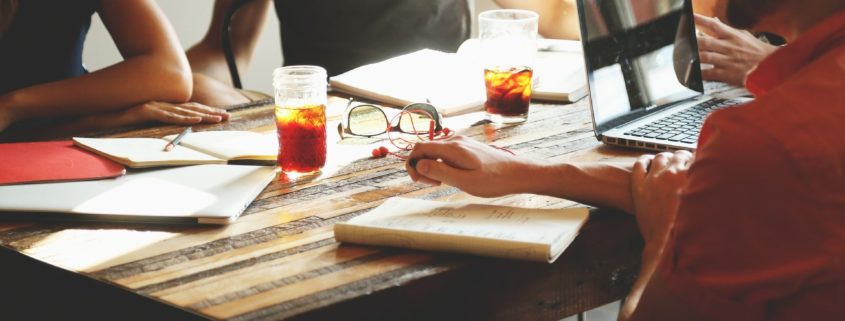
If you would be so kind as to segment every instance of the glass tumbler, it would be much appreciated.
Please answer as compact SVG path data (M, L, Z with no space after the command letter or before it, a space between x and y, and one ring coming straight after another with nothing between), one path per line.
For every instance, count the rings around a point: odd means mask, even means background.
M533 69L532 68L537 50L536 42L539 14L526 10L505 9L486 11L479 14L479 26L480 42L484 67L484 77L487 96L485 107L488 119L495 123L513 123L526 121L531 97Z
M273 83L275 96L275 117L278 135L279 146L278 163L282 171L286 173L307 174L316 172L325 166L327 153L326 118L327 90L327 74L324 68L317 66L287 66L275 70L273 75L274 79Z

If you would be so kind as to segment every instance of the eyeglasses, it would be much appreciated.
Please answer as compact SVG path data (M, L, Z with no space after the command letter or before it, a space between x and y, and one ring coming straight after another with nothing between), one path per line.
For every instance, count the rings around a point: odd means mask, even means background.
M350 98L338 130L341 137L345 134L357 136L372 137L391 132L398 132L416 135L429 135L440 132L443 128L440 115L431 103L416 103L410 104L399 110L392 108L386 108L368 104L353 105L354 100Z

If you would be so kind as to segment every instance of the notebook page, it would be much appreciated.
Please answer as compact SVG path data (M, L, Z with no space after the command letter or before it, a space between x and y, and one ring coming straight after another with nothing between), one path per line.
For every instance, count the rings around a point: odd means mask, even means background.
M278 140L275 132L265 133L265 134L247 131L207 131L190 133L182 139L181 144L196 150L222 159L231 160L247 159L254 160L275 160L278 153ZM171 140L176 135L172 135L164 137L165 140Z
M163 150L168 141L154 138L83 138L75 137L73 139L76 145L82 148L106 157L122 164L135 168L157 166L196 164L216 164L225 163L224 160L178 145L168 153Z
M483 78L483 70L476 69L472 63L465 58L452 53L447 53L429 49L423 49L418 51L357 68L337 76L331 77L330 82L333 89L390 104L403 105L411 103L430 101L444 115L452 115L480 109L485 99L485 92Z
M400 198L392 198L372 211L337 225L336 236L337 240L373 244L373 239L392 244L380 244L412 248L465 252L484 255L540 261L551 261L560 254L551 252L553 247L561 252L575 236L589 214L586 209L533 209L474 204L452 203ZM344 229L349 227L362 227L347 234Z

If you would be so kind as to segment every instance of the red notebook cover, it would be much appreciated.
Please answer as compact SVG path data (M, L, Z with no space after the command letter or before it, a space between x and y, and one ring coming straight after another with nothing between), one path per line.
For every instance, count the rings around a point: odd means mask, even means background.
M125 168L121 165L103 157L87 152L74 146L72 141L56 141L52 142L40 142L0 144L0 185L47 182L89 180L118 177L125 174Z

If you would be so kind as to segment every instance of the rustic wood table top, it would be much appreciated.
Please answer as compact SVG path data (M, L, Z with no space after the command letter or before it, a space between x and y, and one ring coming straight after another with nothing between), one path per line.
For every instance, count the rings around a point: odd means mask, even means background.
M0 222L0 246L63 269L214 320L340 319L355 320L555 320L623 298L637 274L642 243L632 217L623 213L595 212L574 243L553 265L396 249L339 244L333 238L332 225L363 213L394 196L441 200L470 200L503 205L556 208L581 205L565 200L533 195L516 195L494 199L477 199L448 186L436 187L413 183L405 173L402 161L393 157L373 159L367 157L374 146L355 141L331 145L328 165L320 177L293 181L280 179L270 184L237 221L227 226L170 226L65 222ZM638 152L600 146L593 134L585 99L572 105L533 103L527 123L505 126L484 123L481 112L452 118L447 125L465 135L509 149L520 155L556 161L579 161L632 160ZM231 120L221 124L195 127L195 130L274 130L272 105L235 111ZM157 137L180 132L180 127L164 126L103 135L115 137ZM335 97L330 104L329 133L333 133L343 101ZM338 142L334 133L330 143Z

